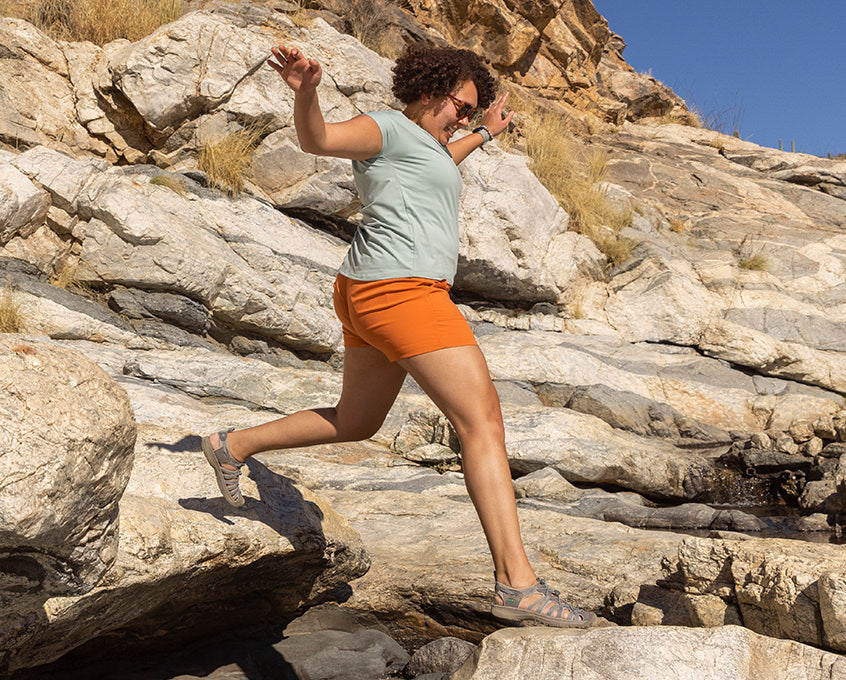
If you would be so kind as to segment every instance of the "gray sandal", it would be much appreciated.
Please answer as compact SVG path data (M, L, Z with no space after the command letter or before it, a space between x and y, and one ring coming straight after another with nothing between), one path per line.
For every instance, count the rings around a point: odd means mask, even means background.
M595 614L573 606L561 598L559 592L551 589L542 578L538 578L535 584L521 589L515 589L497 582L495 584L495 595L502 599L502 604L492 604L491 612L496 618L509 622L532 622L550 626L584 628L590 627L597 619ZM535 595L541 595L535 602L522 608L520 606L526 599Z
M240 468L245 464L237 460L231 455L227 442L228 432L218 432L219 442L219 448L213 448L210 441L210 437L203 437L201 444L203 453L214 470L219 488L225 500L234 507L240 507L244 505L245 501L239 489L239 477L241 473ZM234 466L237 470L232 470L222 467L221 462Z

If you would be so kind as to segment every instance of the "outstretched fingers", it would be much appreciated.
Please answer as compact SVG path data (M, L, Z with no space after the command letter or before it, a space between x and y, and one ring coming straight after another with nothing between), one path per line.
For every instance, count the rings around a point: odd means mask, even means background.
M322 74L321 68L317 60L306 58L297 48L289 48L283 45L271 49L272 57L267 59L267 63L279 73L285 81L295 92L316 87Z
M508 91L495 100L486 110L483 117L483 122L494 136L503 131L510 123L514 115L514 111L503 114L505 104L509 96Z

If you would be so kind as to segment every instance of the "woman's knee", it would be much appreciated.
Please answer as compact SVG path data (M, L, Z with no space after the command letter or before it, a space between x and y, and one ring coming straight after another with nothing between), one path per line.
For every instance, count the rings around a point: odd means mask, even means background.
M384 417L380 418L346 418L343 414L339 414L336 421L336 428L338 441L360 441L368 439L374 436L380 429L384 421Z

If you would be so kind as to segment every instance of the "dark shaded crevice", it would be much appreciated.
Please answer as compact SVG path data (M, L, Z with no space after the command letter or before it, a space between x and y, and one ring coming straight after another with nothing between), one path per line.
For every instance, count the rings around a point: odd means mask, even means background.
M274 206L276 210L293 219L300 221L317 230L328 234L349 243L353 240L357 225L344 217L335 215L329 215L306 207L290 207Z

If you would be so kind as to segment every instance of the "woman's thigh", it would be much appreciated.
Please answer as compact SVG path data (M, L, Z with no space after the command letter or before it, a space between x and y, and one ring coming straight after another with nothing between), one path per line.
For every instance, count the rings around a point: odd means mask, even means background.
M459 437L484 435L504 439L504 434L499 399L491 379L485 359L478 345L446 348L399 360L398 364L409 373L432 400L444 413L456 429Z
M398 364L390 362L382 352L372 347L347 347L344 356L343 383L342 392L336 408L339 429L354 430L354 434L365 434L368 438L380 427L396 398L407 372Z

